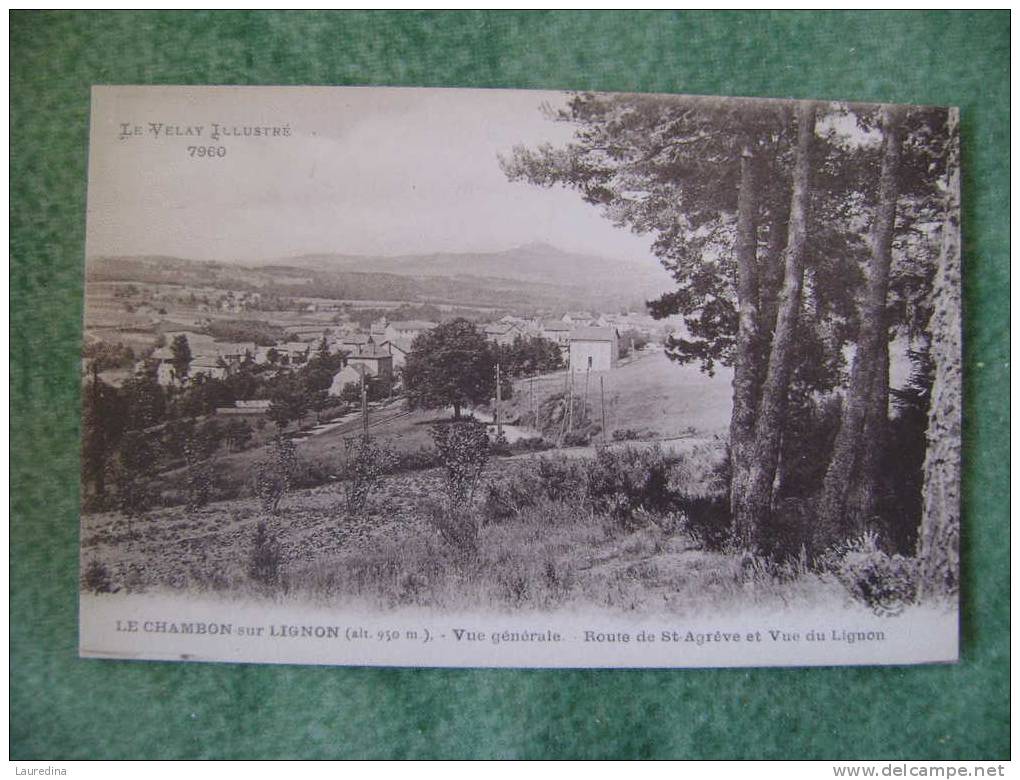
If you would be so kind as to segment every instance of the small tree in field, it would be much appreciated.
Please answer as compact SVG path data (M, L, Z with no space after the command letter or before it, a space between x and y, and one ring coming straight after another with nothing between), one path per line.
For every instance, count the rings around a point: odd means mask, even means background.
M266 521L261 521L257 524L252 543L249 562L249 576L255 581L263 585L272 586L279 584L280 578L280 567L282 560L282 552L277 534Z
M447 495L451 502L471 502L489 455L489 440L485 425L476 421L452 425L434 425L429 432L445 468L445 487Z
M351 437L344 440L345 449L344 486L347 511L353 514L361 513L365 508L372 492L378 485L383 475L393 467L395 456L391 449L378 443L366 435Z
M213 468L210 456L208 440L198 435L194 435L188 439L183 450L186 463L185 479L184 480L187 497L186 507L192 511L206 506L209 502L213 484Z
M151 481L156 472L156 454L144 433L132 431L126 434L123 438L112 466L113 479L117 493L117 505L128 521L129 531L132 519L142 516L152 505L153 492L151 488Z
M171 362L173 374L177 381L183 386L187 380L192 360L192 354L187 337L183 334L178 334L173 340L171 344L171 351L172 357Z
M255 476L255 492L265 512L274 515L278 513L280 503L285 495L291 488L296 469L297 461L295 445L291 440L278 436L271 446L267 447L267 456L257 464Z

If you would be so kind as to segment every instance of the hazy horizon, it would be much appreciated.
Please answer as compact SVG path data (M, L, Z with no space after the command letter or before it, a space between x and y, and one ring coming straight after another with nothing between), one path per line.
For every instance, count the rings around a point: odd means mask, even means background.
M306 255L333 254L387 257L430 254L493 254L540 242L561 250L619 260L636 267L661 267L649 250L651 240L614 226L575 192L509 182L498 165L498 154L509 154L515 145L563 144L572 137L572 127L549 120L541 111L542 104L562 105L566 93L533 91L372 88L291 88L106 87L94 89L87 241L87 256L161 255L240 264ZM288 126L289 137L219 139L227 156L214 159L188 158L186 146L207 143L212 122L229 125ZM147 123L206 127L201 139L151 137ZM143 128L139 136L119 137L122 123Z

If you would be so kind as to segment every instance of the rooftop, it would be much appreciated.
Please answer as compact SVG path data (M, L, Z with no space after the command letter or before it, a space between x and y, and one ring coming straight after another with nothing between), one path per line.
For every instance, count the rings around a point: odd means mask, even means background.
M570 341L593 341L612 342L618 338L618 334L615 328L611 327L588 326L576 328L571 334Z

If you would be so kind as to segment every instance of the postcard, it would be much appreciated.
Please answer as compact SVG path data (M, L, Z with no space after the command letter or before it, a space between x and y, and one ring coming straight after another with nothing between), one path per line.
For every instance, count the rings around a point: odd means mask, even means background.
M958 654L961 357L958 111L954 108L674 95L401 88L96 86L92 93L82 364L80 655L95 658L444 667L680 667L902 664L956 661Z

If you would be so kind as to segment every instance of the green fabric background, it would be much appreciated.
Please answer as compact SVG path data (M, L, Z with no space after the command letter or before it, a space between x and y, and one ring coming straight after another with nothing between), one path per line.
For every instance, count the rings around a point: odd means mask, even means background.
M11 758L501 757L656 758L1008 758L1009 620L1009 13L467 12L11 12L10 358L11 426L11 730ZM76 655L78 508L78 357L81 329L89 88L91 84L347 84L596 89L950 104L962 107L966 337L964 584L962 663L940 667L676 671L456 671L258 666L79 660Z

